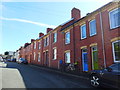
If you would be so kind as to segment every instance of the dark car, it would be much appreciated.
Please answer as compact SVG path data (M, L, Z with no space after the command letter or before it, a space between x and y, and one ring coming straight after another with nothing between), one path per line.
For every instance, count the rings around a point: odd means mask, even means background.
M28 64L28 61L24 58L20 58L18 61L18 63Z
M95 70L91 71L90 76L90 84L95 87L109 87L116 88L120 88L120 63L115 63L117 64L112 64L112 65L104 69L100 70Z
M15 57L14 59L11 59L11 62L16 62L16 61Z
M11 62L11 59L7 59L8 62Z

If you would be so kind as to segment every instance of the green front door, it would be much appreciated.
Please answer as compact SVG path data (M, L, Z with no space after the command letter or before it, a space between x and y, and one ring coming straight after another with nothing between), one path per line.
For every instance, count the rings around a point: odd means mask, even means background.
M99 69L98 62L98 53L97 46L93 46L92 49L92 69L95 70Z

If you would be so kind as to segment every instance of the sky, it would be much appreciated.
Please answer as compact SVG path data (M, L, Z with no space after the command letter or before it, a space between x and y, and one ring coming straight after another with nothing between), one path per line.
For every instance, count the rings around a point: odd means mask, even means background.
M71 9L75 7L81 10L81 15L82 17L91 12L97 9L111 1L112 0L103 0L103 2L101 2L102 0L80 0L56 0L58 1L52 0L28 0L30 1L26 0L2 0L2 2L0 2L0 54L4 54L5 51L15 51L21 47L19 46L23 46L25 42L26 43L30 43L31 39L37 39L39 35L40 32L42 32L46 34L46 28L54 28L67 21L71 19Z

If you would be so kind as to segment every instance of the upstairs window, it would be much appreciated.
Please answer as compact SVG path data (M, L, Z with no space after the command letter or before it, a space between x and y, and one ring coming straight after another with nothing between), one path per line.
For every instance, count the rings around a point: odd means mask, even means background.
M57 42L57 32L53 33L53 41L54 43Z
M46 37L44 40L44 46L48 46L49 44L49 37Z
M44 48L46 45L46 37L44 40Z
M115 9L109 12L109 17L110 21L109 19L110 23L110 29L112 29L120 26L120 19L119 21L120 17L120 8L116 8L118 9Z
M48 40L46 40L47 42L46 44L48 47L49 43L49 37L45 38Z
M86 24L85 24L81 26L81 39L85 39L86 37Z
M66 32L65 35L65 44L69 44L70 42L70 32Z
M41 42L38 42L38 49L41 49Z
M36 42L34 42L34 49L36 49Z
M96 35L96 20L94 20L96 19L92 20L89 22L90 32L90 36Z

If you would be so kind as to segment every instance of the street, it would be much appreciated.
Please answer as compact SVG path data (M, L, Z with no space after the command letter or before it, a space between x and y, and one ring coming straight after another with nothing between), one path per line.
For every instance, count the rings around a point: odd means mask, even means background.
M54 72L53 72L46 70L40 69L40 67L36 67L31 65L19 64L12 62L6 62L8 63L3 63L2 67L0 67L0 74L2 78L0 78L0 81L2 81L2 88L91 88L87 79L84 79L76 78L72 76L65 75ZM0 63L2 63L1 61Z

